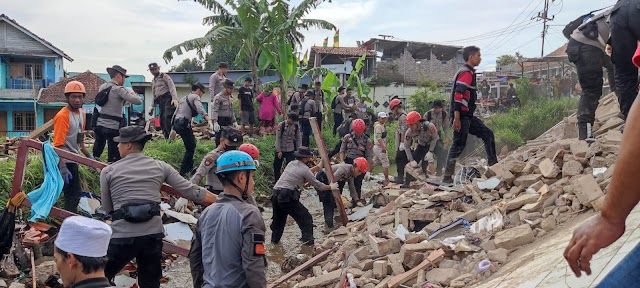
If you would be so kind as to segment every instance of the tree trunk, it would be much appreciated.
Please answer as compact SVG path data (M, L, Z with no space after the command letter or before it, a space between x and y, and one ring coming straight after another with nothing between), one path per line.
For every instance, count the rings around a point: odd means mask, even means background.
M262 85L259 78L258 72L257 61L258 63L257 57L258 59L257 55L253 54L251 58L252 66L252 74L253 80L255 84L256 93L260 93L262 90Z
M284 115L288 115L288 105L286 105L288 93L288 88L284 79L281 73L280 74L281 91L282 98L280 104L281 102L281 108L283 112Z

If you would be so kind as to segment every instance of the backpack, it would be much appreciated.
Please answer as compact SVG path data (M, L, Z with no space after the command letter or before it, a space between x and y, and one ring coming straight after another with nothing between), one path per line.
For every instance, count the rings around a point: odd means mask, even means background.
M304 116L304 115L308 110L304 109L306 108L306 105L310 99L305 97L306 98L302 100L300 106L300 114L303 118Z
M432 119L432 112L431 110L427 112L427 118L426 120L430 122L433 122L431 121ZM447 112L443 110L442 113L442 122L445 123L445 121L447 114L446 114Z
M344 121L343 122L338 128L338 132L340 137L344 137L345 135L349 134L351 127L352 120L350 119L348 119Z
M338 100L337 102L339 95L335 97L334 98L331 104L331 109L335 109L338 103Z
M287 105L291 105L292 103L292 99L296 97L296 94L300 95L300 92L294 92L291 97L289 97L287 104Z
M103 106L108 102L111 89L114 86L110 86L98 92L95 97L95 102L97 105L102 107Z
M295 131L294 138L294 150L297 151L297 145L298 133L299 129L298 124L294 123ZM282 122L280 128L280 139L281 141L284 133L285 124L286 123Z

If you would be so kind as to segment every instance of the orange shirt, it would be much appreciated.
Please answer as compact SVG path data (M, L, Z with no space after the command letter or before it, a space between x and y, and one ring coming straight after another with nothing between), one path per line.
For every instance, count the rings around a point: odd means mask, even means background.
M67 137L75 135L85 130L86 116L85 112L80 108L78 112L74 112L69 109L68 106L65 106L57 113L53 120L54 124L54 134L53 147L60 147L65 146L66 143L73 143L78 139L67 139ZM82 127L80 131L76 131L79 129L70 126L71 121L70 116L73 115L74 119L74 123L81 122ZM73 148L72 146L67 148Z

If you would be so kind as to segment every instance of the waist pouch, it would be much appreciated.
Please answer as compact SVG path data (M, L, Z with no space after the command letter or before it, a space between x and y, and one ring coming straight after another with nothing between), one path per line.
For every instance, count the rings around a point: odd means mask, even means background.
M128 204L123 206L117 210L112 213L112 220L115 221L123 219L128 222L135 223L139 223L146 222L150 220L155 216L160 216L160 205L155 202L145 202L147 203Z
M272 201L276 201L279 203L286 203L290 202L299 201L300 197L300 193L298 190L284 189L279 189L275 190L274 188L272 197Z
M217 121L220 126L230 126L232 125L234 121L232 121L232 117L218 117L218 119Z
M191 121L185 118L176 118L173 123L174 129L174 130L178 131L179 130L185 130L191 127Z

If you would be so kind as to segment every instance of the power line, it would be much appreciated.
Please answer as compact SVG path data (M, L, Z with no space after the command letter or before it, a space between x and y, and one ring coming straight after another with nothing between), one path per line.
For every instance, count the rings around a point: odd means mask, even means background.
M512 31L499 41L493 46L488 47L489 50L493 51L498 50L501 46L514 38L519 35L519 33L523 31L524 29L516 31ZM542 4L544 0L541 0L525 17L526 21L530 21L534 20L530 17L536 12L534 11ZM535 25L535 21L534 24L532 25Z
M505 27L489 32L469 37L453 40L442 41L442 43L463 42L465 41L476 40L480 39L481 40L494 38L500 36L498 35L507 31L514 30L515 30L524 26L530 25L531 24L531 20L525 20L521 22L520 22L514 27Z
M527 10L536 0L532 0L520 13L509 25L510 28ZM498 38L496 38L490 42L487 46L487 47L491 47L491 46L495 41ZM501 33L501 35L497 37L499 38L505 33Z
M544 51L545 39L547 32L547 21L553 21L555 17L555 15L554 15L550 18L548 17L549 5L549 0L544 0L544 9L543 11L538 13L538 16L534 17L534 19L542 20L543 22L542 38L541 57L544 57ZM553 2L556 0L550 0Z
M512 40L516 37L520 35L520 32L524 31L525 29L522 29L517 32L518 33L512 34L508 34L507 37L506 37L493 46L493 48L488 49L488 53L490 53L499 50L502 46L502 45L507 43ZM531 28L535 26L536 24L537 23L533 23L532 25L526 28L526 29Z

